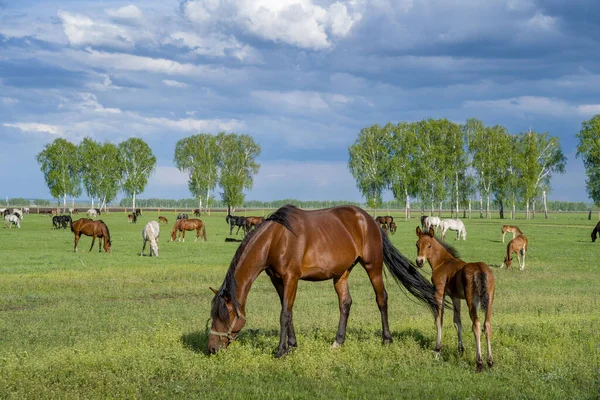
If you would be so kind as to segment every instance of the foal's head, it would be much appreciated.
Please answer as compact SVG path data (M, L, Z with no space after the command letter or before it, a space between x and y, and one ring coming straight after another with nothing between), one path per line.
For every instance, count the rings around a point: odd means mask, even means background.
M425 233L421 231L421 227L417 227L416 232L418 240L416 244L418 253L416 261L417 266L421 268L425 262L431 255L433 251L432 249L432 245L435 240L434 235L434 231L433 227L430 227L429 231Z

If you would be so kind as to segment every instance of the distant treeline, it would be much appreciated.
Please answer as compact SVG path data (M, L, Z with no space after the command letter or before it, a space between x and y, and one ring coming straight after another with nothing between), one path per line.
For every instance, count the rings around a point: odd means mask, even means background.
M312 201L293 199L280 199L282 200L266 201L250 200L245 202L243 208L260 208L275 209L287 204L292 204L300 208L313 209L317 209L350 204L362 207L367 207L364 203L340 200L330 201L325 200L321 201ZM197 208L198 203L196 199L189 198L176 200L168 199L150 198L152 199L136 199L136 204L138 207L159 208L183 208L192 209ZM581 202L557 201L547 201L549 211L578 211L582 212L590 210L597 211L600 209L591 203ZM59 201L53 201L42 199L8 198L8 205L5 200L1 201L2 206L32 207L33 206L46 207L59 205ZM394 200L393 201L383 202L380 209L383 210L404 210L404 203ZM132 208L132 198L122 198L117 206ZM227 208L226 204L222 201L217 200L213 200L211 204L211 208ZM421 202L413 202L411 205L413 211L421 210ZM478 203L474 201L472 202L473 212L478 212ZM450 204L443 203L444 209L450 209ZM498 205L494 203L492 209L497 212ZM75 206L82 206L81 202L77 201ZM429 210L426 206L424 210Z

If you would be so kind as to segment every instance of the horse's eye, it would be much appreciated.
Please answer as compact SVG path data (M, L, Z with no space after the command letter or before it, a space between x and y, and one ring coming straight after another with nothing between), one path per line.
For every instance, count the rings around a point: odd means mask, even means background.
M430 244L429 243L428 248L431 248L433 246Z

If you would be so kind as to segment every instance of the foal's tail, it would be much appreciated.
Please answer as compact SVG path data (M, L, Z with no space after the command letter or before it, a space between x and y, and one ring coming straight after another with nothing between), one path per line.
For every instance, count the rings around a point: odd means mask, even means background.
M418 271L413 263L396 249L391 242L387 234L382 230L381 234L383 243L383 252L384 262L396 281L402 284L407 291L419 300L428 305L434 315L437 313L438 305L435 296L435 289L431 283L422 275Z
M490 304L490 299L488 289L487 274L484 272L480 272L475 275L474 279L475 281L475 288L480 300L481 309L487 312Z

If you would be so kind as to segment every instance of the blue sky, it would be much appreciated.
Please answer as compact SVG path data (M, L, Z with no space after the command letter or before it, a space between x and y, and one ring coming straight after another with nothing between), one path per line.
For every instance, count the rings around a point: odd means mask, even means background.
M347 167L348 149L364 126L430 118L447 118L460 124L470 117L480 118L486 125L502 124L513 134L531 129L560 137L563 151L568 158L567 173L553 178L550 199L588 202L583 163L574 157L581 123L600 112L600 6L594 0L492 0L483 2L479 0L358 0L340 1L316 0L148 0L142 1L0 0L0 169L4 181L1 195L11 197L50 198L34 155L58 136L77 143L85 136L117 143L133 136L145 139L157 157L157 169L141 197L189 198L185 176L172 167L174 147L179 139L200 132L230 131L250 134L262 146L261 168L247 199L267 200L287 198L362 201Z

